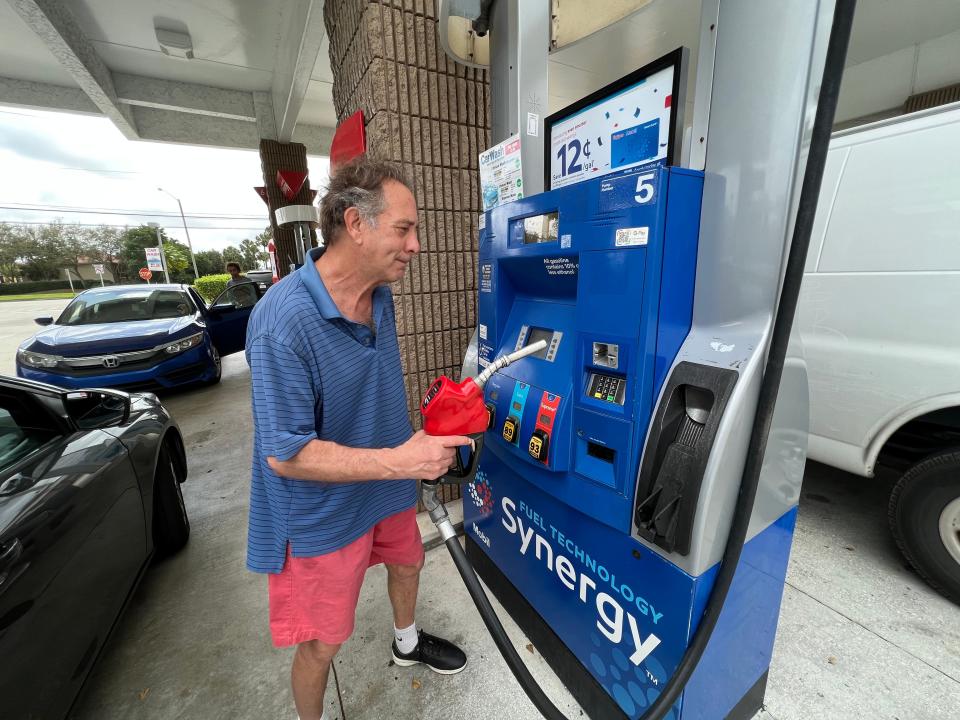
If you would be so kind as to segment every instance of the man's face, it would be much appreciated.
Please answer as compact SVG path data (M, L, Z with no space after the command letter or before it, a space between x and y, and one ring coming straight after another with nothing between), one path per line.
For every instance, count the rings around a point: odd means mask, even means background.
M416 204L413 194L401 183L389 179L383 184L384 209L377 219L375 225L362 222L362 249L365 264L372 275L382 282L395 282L402 277L409 262L420 250L417 232L418 224Z
M238 267L232 265L228 267L228 271L232 278L236 278L240 276L240 271Z

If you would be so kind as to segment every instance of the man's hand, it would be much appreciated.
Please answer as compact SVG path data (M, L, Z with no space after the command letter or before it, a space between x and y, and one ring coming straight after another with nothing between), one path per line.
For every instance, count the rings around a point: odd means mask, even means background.
M456 435L450 436L430 436L420 429L408 441L390 451L388 463L396 478L409 478L425 480L433 480L443 475L454 464L457 447L472 444L470 437Z

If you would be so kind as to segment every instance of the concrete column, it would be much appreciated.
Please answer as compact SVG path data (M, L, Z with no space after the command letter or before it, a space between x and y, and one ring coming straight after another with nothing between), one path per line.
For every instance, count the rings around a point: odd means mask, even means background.
M278 270L281 277L289 273L290 263L296 262L297 255L293 229L290 225L281 227L277 225L274 211L278 208L293 204L311 205L309 176L298 194L292 201L288 201L283 195L276 182L277 170L307 172L306 146L298 143L282 143L274 140L262 139L259 148L264 181L266 187L270 221L277 250ZM311 246L316 247L316 232L311 228Z
M394 289L398 322L411 414L419 423L418 403L432 380L440 374L456 377L476 321L476 251L480 203L477 162L478 154L489 145L488 73L453 63L439 45L434 0L327 0L325 14L334 79L333 94L339 121L359 109L364 112L370 154L400 163L414 183L420 215L421 254Z

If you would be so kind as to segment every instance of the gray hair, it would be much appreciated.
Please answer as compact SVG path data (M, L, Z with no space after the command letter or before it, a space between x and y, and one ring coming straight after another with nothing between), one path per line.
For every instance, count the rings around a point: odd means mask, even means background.
M386 161L376 160L362 156L338 168L332 176L320 204L320 219L321 233L327 246L335 241L344 227L344 214L351 207L356 208L364 221L375 227L378 216L386 209L382 185L389 180L399 182L412 191L411 186L398 166Z

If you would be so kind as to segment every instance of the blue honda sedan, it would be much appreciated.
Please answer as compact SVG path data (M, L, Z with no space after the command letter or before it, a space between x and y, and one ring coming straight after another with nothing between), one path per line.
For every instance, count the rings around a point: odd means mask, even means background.
M42 317L35 320L45 328L23 343L17 351L16 364L18 376L67 388L112 387L128 391L151 390L197 383L217 383L221 376L221 357L243 350L248 317L262 292L255 282L232 285L208 305L191 286L162 284L105 287L86 290L70 302L58 318Z

